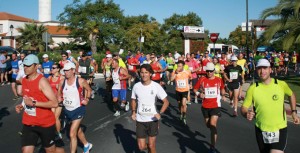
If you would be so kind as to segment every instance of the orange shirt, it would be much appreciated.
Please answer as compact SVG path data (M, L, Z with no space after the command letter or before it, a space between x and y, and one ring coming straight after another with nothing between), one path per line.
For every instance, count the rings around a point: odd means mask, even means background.
M178 72L178 75L177 73L175 77L176 85L176 91L181 92L185 92L189 91L190 87L189 86L189 79L192 78L191 72L187 70L185 70L181 72ZM173 76L175 72L176 71L173 71Z

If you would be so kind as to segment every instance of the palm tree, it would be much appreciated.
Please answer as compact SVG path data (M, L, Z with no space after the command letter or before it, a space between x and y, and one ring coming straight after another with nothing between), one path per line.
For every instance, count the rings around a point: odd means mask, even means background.
M280 0L278 4L274 7L270 8L267 9L262 12L261 19L265 20L267 17L274 16L278 17L278 18L264 33L264 38L268 41L275 40L273 39L283 38L283 43L282 45L284 50L288 50L295 44L299 44L300 42L300 16L299 12L300 6L300 0Z
M24 28L20 28L19 31L21 34L22 35L18 37L17 40L20 45L20 48L27 50L35 49L37 51L44 51L45 49L44 44L45 44L42 39L42 34L45 32L47 32L47 29L42 25L38 25L35 23L28 23L30 24L25 24Z

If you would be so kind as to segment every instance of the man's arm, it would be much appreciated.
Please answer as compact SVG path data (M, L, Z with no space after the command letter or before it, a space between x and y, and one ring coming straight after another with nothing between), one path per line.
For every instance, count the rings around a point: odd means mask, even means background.
M85 99L81 102L85 105L87 105L89 101L89 99L91 95L92 90L90 86L85 79L81 78L79 78L79 84L85 91Z
M36 101L34 105L34 99L32 99L29 97L23 97L25 104L29 106L33 106L47 108L53 108L58 107L58 101L48 81L46 78L42 78L39 82L39 88L48 99L50 101L46 102L42 102Z
M132 97L131 103L131 107L132 113L131 118L134 120L136 120L136 114L137 110L136 103L136 99L133 99Z
M290 103L290 107L292 111L292 115L293 120L295 124L299 124L300 122L299 118L297 114L297 111L293 111L294 110L296 110L296 97L294 93L291 93L293 94L289 97Z
M121 67L120 68L120 73L124 75L125 76L119 79L121 80L125 80L129 78L130 77L127 70Z

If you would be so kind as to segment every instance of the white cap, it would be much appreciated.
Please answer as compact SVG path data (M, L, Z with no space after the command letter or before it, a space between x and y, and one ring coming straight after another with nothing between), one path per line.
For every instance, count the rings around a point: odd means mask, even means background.
M205 65L205 70L213 71L215 68L214 64L212 62L208 62L206 66Z
M108 58L112 58L112 54L107 54L106 57Z
M65 52L70 53L71 53L71 50L68 50Z
M232 56L231 59L231 61L237 61L239 59L235 56Z
M71 62L69 62L65 64L63 70L69 70L73 68L74 70L76 68L75 64Z
M266 59L260 59L257 64L256 67L270 67L270 62Z
M46 54L45 54L41 57L46 58L50 57Z

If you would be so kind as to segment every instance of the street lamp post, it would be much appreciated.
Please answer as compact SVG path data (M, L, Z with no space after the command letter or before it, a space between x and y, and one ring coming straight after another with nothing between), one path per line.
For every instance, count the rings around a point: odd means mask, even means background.
M140 52L142 52L142 28L140 28L141 33L140 34Z
M246 46L247 60L248 62L250 60L249 56L249 52L248 39L248 26L249 28L248 21L248 0L246 0Z
M13 31L14 27L13 25L9 25L11 26L9 27L11 32L11 37L10 46L13 47L12 43L14 39L13 35Z

